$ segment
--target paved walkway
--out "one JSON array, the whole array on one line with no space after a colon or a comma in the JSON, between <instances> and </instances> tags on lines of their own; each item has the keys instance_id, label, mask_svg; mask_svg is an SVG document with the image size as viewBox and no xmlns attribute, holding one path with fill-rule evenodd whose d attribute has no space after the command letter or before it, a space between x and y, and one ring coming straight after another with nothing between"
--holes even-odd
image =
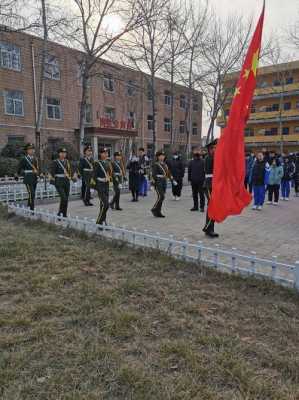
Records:
<instances>
[{"instance_id":1,"label":"paved walkway","mask_svg":"<svg viewBox=\"0 0 299 400\"><path fill-rule=\"evenodd\" d=\"M170 190L168 192L163 211L166 216L166 219L157 219L151 215L150 210L156 197L152 191L147 198L143 198L137 203L131 203L131 196L127 194L122 195L121 202L122 212L109 210L107 221L110 224L114 224L143 231L157 232L164 233L168 235L173 234L175 238L180 239L186 238L191 242L201 241L207 245L218 244L224 249L238 248L239 252L247 254L254 250L258 257L270 258L277 255L279 261L293 263L299 260L299 198L292 197L289 202L281 202L279 206L265 205L263 211L254 211L249 208L244 211L242 215L228 218L224 223L217 225L215 229L220 235L219 239L213 240L205 237L202 231L205 219L205 214L189 211L192 206L191 190L185 186L181 202L172 201ZM73 216L96 218L98 210L98 199L93 199L94 207L85 207L81 201L77 200L71 201L69 205L69 214ZM58 206L57 202L41 206L50 210L56 211Z\"/></svg>"}]
</instances>

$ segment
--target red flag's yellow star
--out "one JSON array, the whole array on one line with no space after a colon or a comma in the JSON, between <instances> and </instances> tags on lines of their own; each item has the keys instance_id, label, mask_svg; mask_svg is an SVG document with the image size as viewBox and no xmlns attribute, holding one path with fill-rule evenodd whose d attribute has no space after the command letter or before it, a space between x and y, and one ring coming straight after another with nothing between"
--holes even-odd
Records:
<instances>
[{"instance_id":1,"label":"red flag's yellow star","mask_svg":"<svg viewBox=\"0 0 299 400\"><path fill-rule=\"evenodd\" d=\"M244 73L243 78L248 79L249 75L251 70L249 69L245 69Z\"/></svg>"},{"instance_id":2,"label":"red flag's yellow star","mask_svg":"<svg viewBox=\"0 0 299 400\"><path fill-rule=\"evenodd\" d=\"M240 91L241 87L236 87L234 94L234 98L235 97L238 95L240 95Z\"/></svg>"},{"instance_id":3,"label":"red flag's yellow star","mask_svg":"<svg viewBox=\"0 0 299 400\"><path fill-rule=\"evenodd\" d=\"M258 50L254 53L252 61L252 66L251 70L252 70L255 77L256 77L257 73L257 70L259 62L259 49L256 49Z\"/></svg>"}]
</instances>

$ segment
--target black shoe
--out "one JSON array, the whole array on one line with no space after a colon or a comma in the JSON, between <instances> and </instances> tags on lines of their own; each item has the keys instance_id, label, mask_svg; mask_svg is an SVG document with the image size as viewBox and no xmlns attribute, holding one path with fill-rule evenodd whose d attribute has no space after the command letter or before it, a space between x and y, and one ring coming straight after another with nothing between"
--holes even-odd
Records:
<instances>
[{"instance_id":1,"label":"black shoe","mask_svg":"<svg viewBox=\"0 0 299 400\"><path fill-rule=\"evenodd\" d=\"M84 201L83 202L85 206L88 206L89 205L88 202Z\"/></svg>"},{"instance_id":2,"label":"black shoe","mask_svg":"<svg viewBox=\"0 0 299 400\"><path fill-rule=\"evenodd\" d=\"M114 210L115 208L114 204L110 203L109 206L110 208Z\"/></svg>"},{"instance_id":3,"label":"black shoe","mask_svg":"<svg viewBox=\"0 0 299 400\"><path fill-rule=\"evenodd\" d=\"M116 208L115 209L115 210L120 211L124 210L123 209L119 207L118 207Z\"/></svg>"},{"instance_id":4,"label":"black shoe","mask_svg":"<svg viewBox=\"0 0 299 400\"><path fill-rule=\"evenodd\" d=\"M199 209L195 207L194 206L191 210L190 208L190 211L198 211Z\"/></svg>"},{"instance_id":5,"label":"black shoe","mask_svg":"<svg viewBox=\"0 0 299 400\"><path fill-rule=\"evenodd\" d=\"M152 213L154 217L158 217L158 214L156 210L151 210Z\"/></svg>"},{"instance_id":6,"label":"black shoe","mask_svg":"<svg viewBox=\"0 0 299 400\"><path fill-rule=\"evenodd\" d=\"M90 206L93 206L93 203L90 202L86 205Z\"/></svg>"},{"instance_id":7,"label":"black shoe","mask_svg":"<svg viewBox=\"0 0 299 400\"><path fill-rule=\"evenodd\" d=\"M162 213L158 213L160 214L157 214L157 217L161 218L165 218L165 214L164 216Z\"/></svg>"},{"instance_id":8,"label":"black shoe","mask_svg":"<svg viewBox=\"0 0 299 400\"><path fill-rule=\"evenodd\" d=\"M220 235L216 233L211 231L205 231L206 236L210 237L211 238L218 238L219 236Z\"/></svg>"},{"instance_id":9,"label":"black shoe","mask_svg":"<svg viewBox=\"0 0 299 400\"><path fill-rule=\"evenodd\" d=\"M134 198L130 201L134 202L138 201Z\"/></svg>"},{"instance_id":10,"label":"black shoe","mask_svg":"<svg viewBox=\"0 0 299 400\"><path fill-rule=\"evenodd\" d=\"M205 211L203 207L202 209L201 207L200 212L204 213L204 211Z\"/></svg>"}]
</instances>

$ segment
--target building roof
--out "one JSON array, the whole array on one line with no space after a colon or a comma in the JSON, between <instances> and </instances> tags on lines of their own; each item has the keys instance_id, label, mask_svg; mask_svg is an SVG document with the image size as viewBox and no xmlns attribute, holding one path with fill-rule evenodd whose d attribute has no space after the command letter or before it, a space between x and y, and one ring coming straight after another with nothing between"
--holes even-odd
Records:
<instances>
[{"instance_id":1,"label":"building roof","mask_svg":"<svg viewBox=\"0 0 299 400\"><path fill-rule=\"evenodd\" d=\"M295 61L292 61L284 63L276 64L267 66L263 66L258 68L258 76L270 74L285 71L289 71L295 69L299 69L299 60ZM225 78L225 81L229 81L237 79L239 77L240 71L236 71L227 75Z\"/></svg>"}]
</instances>

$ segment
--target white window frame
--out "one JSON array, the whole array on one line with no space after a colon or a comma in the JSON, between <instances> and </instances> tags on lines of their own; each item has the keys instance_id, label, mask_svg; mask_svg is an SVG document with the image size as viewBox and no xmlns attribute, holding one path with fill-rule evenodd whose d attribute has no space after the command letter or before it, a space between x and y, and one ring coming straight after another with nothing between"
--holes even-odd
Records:
<instances>
[{"instance_id":1,"label":"white window frame","mask_svg":"<svg viewBox=\"0 0 299 400\"><path fill-rule=\"evenodd\" d=\"M136 125L136 113L133 111L128 111L128 122L129 120L132 124L132 128L135 129Z\"/></svg>"},{"instance_id":2,"label":"white window frame","mask_svg":"<svg viewBox=\"0 0 299 400\"><path fill-rule=\"evenodd\" d=\"M153 131L154 129L154 120L153 115L149 115L151 114L147 115L147 126L149 131ZM150 129L150 125L151 123L151 127ZM150 117L152 118L149 118Z\"/></svg>"},{"instance_id":3,"label":"white window frame","mask_svg":"<svg viewBox=\"0 0 299 400\"><path fill-rule=\"evenodd\" d=\"M171 119L166 117L164 119L164 131L167 132L171 132Z\"/></svg>"},{"instance_id":4,"label":"white window frame","mask_svg":"<svg viewBox=\"0 0 299 400\"><path fill-rule=\"evenodd\" d=\"M55 80L59 81L61 78L61 74L59 61L57 57L52 55L47 54L45 61L45 77L46 79Z\"/></svg>"},{"instance_id":5,"label":"white window frame","mask_svg":"<svg viewBox=\"0 0 299 400\"><path fill-rule=\"evenodd\" d=\"M128 97L134 97L136 93L136 82L133 80L128 80L127 83L126 93ZM130 92L131 90L131 94Z\"/></svg>"},{"instance_id":6,"label":"white window frame","mask_svg":"<svg viewBox=\"0 0 299 400\"><path fill-rule=\"evenodd\" d=\"M48 120L57 121L61 121L62 119L62 112L61 99L52 97L46 97L46 104L47 118ZM49 99L53 100L57 100L59 101L59 105L57 104L49 104L48 101ZM49 116L49 108L50 106L53 110L53 112L54 118L50 117ZM56 113L55 110L58 109L60 117L58 118L55 117Z\"/></svg>"},{"instance_id":7,"label":"white window frame","mask_svg":"<svg viewBox=\"0 0 299 400\"><path fill-rule=\"evenodd\" d=\"M24 115L24 96L22 91L16 90L5 90L4 93L4 106L5 114L7 115L19 117L23 117ZM22 107L22 113L16 114L15 112L11 113L8 111L7 106L7 99L13 100L12 101L14 112L16 109L16 103L20 103ZM11 95L13 93L19 93L21 96L21 100L20 98L16 98ZM10 97L9 95L10 93Z\"/></svg>"},{"instance_id":8,"label":"white window frame","mask_svg":"<svg viewBox=\"0 0 299 400\"><path fill-rule=\"evenodd\" d=\"M114 107L110 106L106 106L104 109L104 113L105 117L112 120L113 122L116 118L116 109ZM109 112L107 112L108 109L113 110L113 113ZM111 115L112 113L113 115L113 116Z\"/></svg>"},{"instance_id":9,"label":"white window frame","mask_svg":"<svg viewBox=\"0 0 299 400\"><path fill-rule=\"evenodd\" d=\"M187 102L186 95L180 95L180 108L186 110ZM184 106L182 106L182 99L184 102Z\"/></svg>"},{"instance_id":10,"label":"white window frame","mask_svg":"<svg viewBox=\"0 0 299 400\"><path fill-rule=\"evenodd\" d=\"M113 77L114 76L110 73L107 72L103 74L103 90L109 93L114 93L115 91L115 83ZM108 82L108 86L107 84Z\"/></svg>"},{"instance_id":11,"label":"white window frame","mask_svg":"<svg viewBox=\"0 0 299 400\"><path fill-rule=\"evenodd\" d=\"M164 103L165 105L170 107L172 103L171 92L169 90L165 90L164 93Z\"/></svg>"},{"instance_id":12,"label":"white window frame","mask_svg":"<svg viewBox=\"0 0 299 400\"><path fill-rule=\"evenodd\" d=\"M181 134L185 134L186 132L186 122L184 121L180 121L179 128L179 133ZM182 128L183 126L183 130Z\"/></svg>"},{"instance_id":13,"label":"white window frame","mask_svg":"<svg viewBox=\"0 0 299 400\"><path fill-rule=\"evenodd\" d=\"M0 68L20 72L22 68L21 61L21 52L20 48L14 45L0 41ZM4 57L6 57L6 65L4 65ZM18 65L14 66L14 63Z\"/></svg>"},{"instance_id":14,"label":"white window frame","mask_svg":"<svg viewBox=\"0 0 299 400\"><path fill-rule=\"evenodd\" d=\"M192 125L192 136L197 136L198 134L198 124L197 122L193 122ZM196 133L194 133L194 131L196 128Z\"/></svg>"}]
</instances>

